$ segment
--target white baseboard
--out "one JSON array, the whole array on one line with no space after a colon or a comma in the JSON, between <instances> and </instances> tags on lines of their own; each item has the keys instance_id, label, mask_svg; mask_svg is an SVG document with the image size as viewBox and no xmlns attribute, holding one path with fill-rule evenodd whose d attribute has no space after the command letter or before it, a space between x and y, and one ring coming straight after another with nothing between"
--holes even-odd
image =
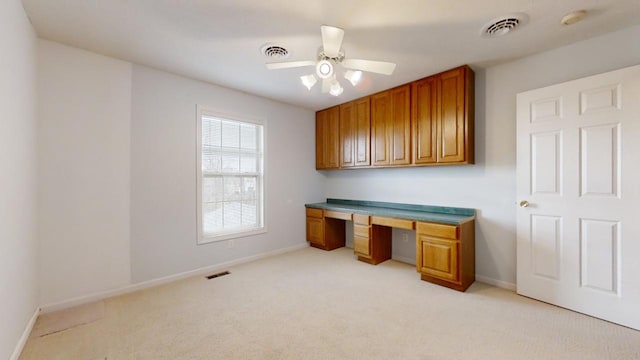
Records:
<instances>
[{"instance_id":1,"label":"white baseboard","mask_svg":"<svg viewBox=\"0 0 640 360\"><path fill-rule=\"evenodd\" d=\"M305 243L292 246L242 258L222 263L164 277L128 285L122 287L69 299L64 301L45 305L41 307L41 313L47 313L64 309L100 300L111 297L133 292L187 278L200 275L234 266L285 253L290 252L309 247L309 243Z\"/></svg>"},{"instance_id":2,"label":"white baseboard","mask_svg":"<svg viewBox=\"0 0 640 360\"><path fill-rule=\"evenodd\" d=\"M30 335L33 328L38 317L40 313L40 308L36 308L31 318L27 324L24 330L22 335L17 343L13 353L10 358L10 360L18 360Z\"/></svg>"},{"instance_id":3,"label":"white baseboard","mask_svg":"<svg viewBox=\"0 0 640 360\"><path fill-rule=\"evenodd\" d=\"M484 283L501 288L513 291L516 291L516 284L499 280L476 274L475 279L480 282Z\"/></svg>"}]
</instances>

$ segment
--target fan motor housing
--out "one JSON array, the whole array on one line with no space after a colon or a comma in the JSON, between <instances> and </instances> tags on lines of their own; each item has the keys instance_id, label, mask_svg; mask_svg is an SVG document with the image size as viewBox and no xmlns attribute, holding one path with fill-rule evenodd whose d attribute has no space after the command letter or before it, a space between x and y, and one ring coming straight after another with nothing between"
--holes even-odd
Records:
<instances>
[{"instance_id":1,"label":"fan motor housing","mask_svg":"<svg viewBox=\"0 0 640 360\"><path fill-rule=\"evenodd\" d=\"M321 46L318 50L318 61L327 60L327 61L331 61L335 63L340 63L345 57L345 53L343 49L340 49L340 50L337 57L330 57L325 54L323 49Z\"/></svg>"}]
</instances>

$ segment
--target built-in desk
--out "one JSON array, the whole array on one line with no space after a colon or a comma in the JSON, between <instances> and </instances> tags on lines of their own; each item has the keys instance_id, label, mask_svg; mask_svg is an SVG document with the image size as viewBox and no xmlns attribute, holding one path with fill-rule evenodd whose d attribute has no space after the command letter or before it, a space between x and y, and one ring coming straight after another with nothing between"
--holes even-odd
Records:
<instances>
[{"instance_id":1,"label":"built-in desk","mask_svg":"<svg viewBox=\"0 0 640 360\"><path fill-rule=\"evenodd\" d=\"M391 258L391 227L416 230L416 269L421 275L421 279L458 290L464 291L475 281L475 246L474 225L475 209L364 201L328 199L323 203L306 204L306 227L307 239L311 246L325 250L331 250L345 246L345 221L354 221L354 252L359 260L374 265Z\"/></svg>"}]
</instances>

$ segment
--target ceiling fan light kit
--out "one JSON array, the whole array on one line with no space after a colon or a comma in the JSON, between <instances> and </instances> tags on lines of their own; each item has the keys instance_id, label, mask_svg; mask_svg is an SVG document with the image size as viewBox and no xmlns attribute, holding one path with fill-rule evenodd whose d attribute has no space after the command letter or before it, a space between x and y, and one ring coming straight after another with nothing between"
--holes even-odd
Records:
<instances>
[{"instance_id":1,"label":"ceiling fan light kit","mask_svg":"<svg viewBox=\"0 0 640 360\"><path fill-rule=\"evenodd\" d=\"M344 30L336 27L321 25L322 45L318 51L317 60L279 62L267 63L266 67L271 70L309 66L315 66L315 75L311 74L299 77L302 83L309 91L317 82L317 78L322 79L322 93L328 93L334 96L338 96L343 93L344 89L336 78L336 66L339 65L346 70L343 76L355 87L360 82L363 76L362 71L370 72L387 75L391 75L395 68L396 64L387 62L345 58L345 53L342 47L342 43L344 35Z\"/></svg>"}]
</instances>

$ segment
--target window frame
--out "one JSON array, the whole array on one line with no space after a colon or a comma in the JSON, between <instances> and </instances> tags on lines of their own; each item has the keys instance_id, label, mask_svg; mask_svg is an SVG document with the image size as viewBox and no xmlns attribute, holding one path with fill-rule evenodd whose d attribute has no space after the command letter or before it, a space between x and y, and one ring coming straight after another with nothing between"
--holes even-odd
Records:
<instances>
[{"instance_id":1,"label":"window frame","mask_svg":"<svg viewBox=\"0 0 640 360\"><path fill-rule=\"evenodd\" d=\"M235 115L198 105L196 105L196 180L197 196L196 200L197 228L197 245L201 245L209 243L213 243L226 240L262 234L267 232L266 197L266 165L267 161L266 146L266 134L267 128L265 119L260 119L243 115ZM214 235L208 235L204 233L203 222L203 201L202 190L203 182L202 159L202 116L208 116L217 118L262 126L262 175L258 171L258 176L262 182L261 190L257 200L260 204L258 211L262 221L261 226L256 228L232 230Z\"/></svg>"}]
</instances>

